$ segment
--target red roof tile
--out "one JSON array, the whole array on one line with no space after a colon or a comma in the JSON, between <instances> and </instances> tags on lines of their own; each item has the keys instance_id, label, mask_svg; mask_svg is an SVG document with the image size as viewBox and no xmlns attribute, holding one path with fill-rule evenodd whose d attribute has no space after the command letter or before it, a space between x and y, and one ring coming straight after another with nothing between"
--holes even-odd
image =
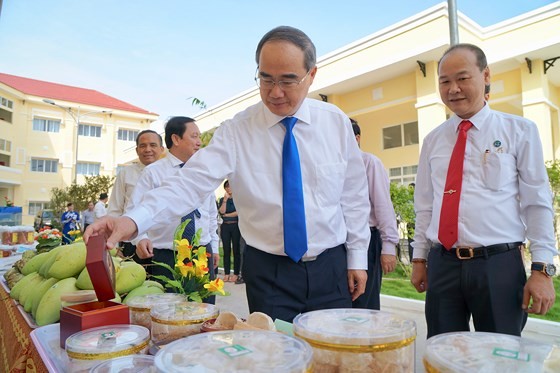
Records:
<instances>
[{"instance_id":1,"label":"red roof tile","mask_svg":"<svg viewBox=\"0 0 560 373\"><path fill-rule=\"evenodd\" d=\"M0 73L0 82L17 90L23 93L55 100L61 100L102 107L146 114L157 115L146 110L117 99L94 90L64 85L11 75Z\"/></svg>"}]
</instances>

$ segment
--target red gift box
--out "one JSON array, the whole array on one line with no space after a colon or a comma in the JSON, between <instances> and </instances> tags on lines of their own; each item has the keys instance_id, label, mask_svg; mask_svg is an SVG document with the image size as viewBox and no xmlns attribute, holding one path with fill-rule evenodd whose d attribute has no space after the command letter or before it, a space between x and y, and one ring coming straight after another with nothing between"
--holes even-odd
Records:
<instances>
[{"instance_id":1,"label":"red gift box","mask_svg":"<svg viewBox=\"0 0 560 373\"><path fill-rule=\"evenodd\" d=\"M105 239L101 236L94 236L89 238L87 245L86 266L96 293L98 301L84 303L63 307L60 318L60 345L64 350L66 339L71 335L78 332L95 327L119 324L129 324L129 309L126 305L110 301L110 299L115 298L115 268L110 254L106 247Z\"/></svg>"}]
</instances>

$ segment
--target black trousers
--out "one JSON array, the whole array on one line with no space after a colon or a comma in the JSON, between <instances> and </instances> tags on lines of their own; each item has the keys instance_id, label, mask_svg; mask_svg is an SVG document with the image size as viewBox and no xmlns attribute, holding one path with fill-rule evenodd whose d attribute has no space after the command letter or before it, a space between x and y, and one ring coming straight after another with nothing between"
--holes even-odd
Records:
<instances>
[{"instance_id":1,"label":"black trousers","mask_svg":"<svg viewBox=\"0 0 560 373\"><path fill-rule=\"evenodd\" d=\"M170 267L175 268L175 255L173 250L167 249L158 249L154 248L154 256L151 258L153 262L160 262L168 264ZM157 265L152 265L152 275L161 275L173 279L172 273L167 269L161 266ZM215 296L210 296L204 300L204 303L215 304ZM208 258L208 267L209 269L213 268L214 264L213 256L211 254ZM212 280L215 279L215 274L213 270L209 270L210 279ZM209 243L206 247L207 253L212 254L212 249ZM175 292L171 289L166 289L167 292ZM157 281L165 285L163 281L155 279Z\"/></svg>"},{"instance_id":2,"label":"black trousers","mask_svg":"<svg viewBox=\"0 0 560 373\"><path fill-rule=\"evenodd\" d=\"M380 233L378 229L374 227L371 227L371 237L368 250L368 266L367 275L368 275L365 292L352 303L352 308L360 308L376 310L380 310L380 292L382 280L381 254L382 246L382 242Z\"/></svg>"},{"instance_id":3,"label":"black trousers","mask_svg":"<svg viewBox=\"0 0 560 373\"><path fill-rule=\"evenodd\" d=\"M137 254L136 253L136 246L129 242L122 242L121 244L122 248L122 252L125 257L132 257L133 260L137 263L143 265L146 270L147 273L150 274L152 273L152 260L151 258L143 259L139 258Z\"/></svg>"},{"instance_id":4,"label":"black trousers","mask_svg":"<svg viewBox=\"0 0 560 373\"><path fill-rule=\"evenodd\" d=\"M352 304L351 297L348 287L346 250L343 244L327 250L312 261L294 263L288 256L272 255L247 245L244 255L243 277L245 281L249 312L264 312L272 318L292 322L295 316L301 313L315 310L335 308L350 308Z\"/></svg>"},{"instance_id":5,"label":"black trousers","mask_svg":"<svg viewBox=\"0 0 560 373\"><path fill-rule=\"evenodd\" d=\"M240 266L241 262L240 253L240 242L241 236L239 228L237 223L230 224L224 223L221 226L221 236L223 247L223 254L224 274L229 276L231 267L231 254L233 248L233 268L235 276L240 274Z\"/></svg>"},{"instance_id":6,"label":"black trousers","mask_svg":"<svg viewBox=\"0 0 560 373\"><path fill-rule=\"evenodd\" d=\"M472 315L475 331L492 332L520 336L527 319L527 314L521 308L526 277L521 250L515 249L489 256L465 260L458 259L455 254L446 253L440 248L432 248L429 253L428 260L428 290L426 296L425 311L428 330L428 337L448 332L469 331L469 322Z\"/></svg>"}]
</instances>

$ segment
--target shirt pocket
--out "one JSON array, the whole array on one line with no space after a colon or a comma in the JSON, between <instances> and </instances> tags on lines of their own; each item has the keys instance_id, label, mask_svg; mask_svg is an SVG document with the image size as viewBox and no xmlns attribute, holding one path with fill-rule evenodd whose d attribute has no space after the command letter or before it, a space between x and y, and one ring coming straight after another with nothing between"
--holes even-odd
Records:
<instances>
[{"instance_id":1,"label":"shirt pocket","mask_svg":"<svg viewBox=\"0 0 560 373\"><path fill-rule=\"evenodd\" d=\"M516 158L510 154L492 152L484 155L485 156L484 163L484 183L487 188L491 190L498 191L502 190L504 186L508 184L517 177Z\"/></svg>"},{"instance_id":2,"label":"shirt pocket","mask_svg":"<svg viewBox=\"0 0 560 373\"><path fill-rule=\"evenodd\" d=\"M338 203L343 189L346 168L344 163L333 163L327 164L317 165L315 169L316 173L316 194L319 202L331 205Z\"/></svg>"}]
</instances>

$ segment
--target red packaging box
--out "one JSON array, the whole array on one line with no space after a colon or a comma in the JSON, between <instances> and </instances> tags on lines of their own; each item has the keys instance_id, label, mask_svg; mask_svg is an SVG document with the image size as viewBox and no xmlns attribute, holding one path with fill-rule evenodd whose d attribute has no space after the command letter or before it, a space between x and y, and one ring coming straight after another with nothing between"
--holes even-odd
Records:
<instances>
[{"instance_id":1,"label":"red packaging box","mask_svg":"<svg viewBox=\"0 0 560 373\"><path fill-rule=\"evenodd\" d=\"M98 301L84 303L63 307L60 318L60 345L64 350L66 339L71 335L86 329L102 326L120 324L129 324L129 309L126 305L109 301L115 297L115 270L112 258L106 247L105 239L101 236L94 236L89 238L87 245L86 266L96 293Z\"/></svg>"}]
</instances>

